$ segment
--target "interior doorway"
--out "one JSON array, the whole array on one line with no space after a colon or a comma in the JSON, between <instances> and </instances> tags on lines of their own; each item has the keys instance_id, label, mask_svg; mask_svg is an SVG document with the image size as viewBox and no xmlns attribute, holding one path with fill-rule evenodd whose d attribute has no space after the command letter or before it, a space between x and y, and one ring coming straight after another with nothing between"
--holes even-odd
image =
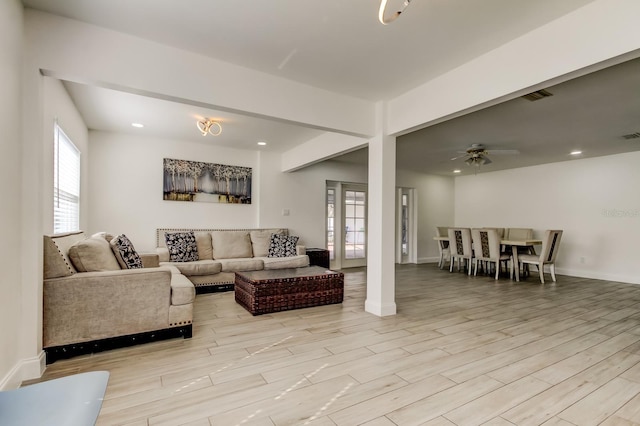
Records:
<instances>
[{"instance_id":1,"label":"interior doorway","mask_svg":"<svg viewBox=\"0 0 640 426\"><path fill-rule=\"evenodd\" d=\"M416 244L417 238L416 215L415 188L398 188L396 206L397 206L396 219L396 263L417 263L417 248Z\"/></svg>"}]
</instances>

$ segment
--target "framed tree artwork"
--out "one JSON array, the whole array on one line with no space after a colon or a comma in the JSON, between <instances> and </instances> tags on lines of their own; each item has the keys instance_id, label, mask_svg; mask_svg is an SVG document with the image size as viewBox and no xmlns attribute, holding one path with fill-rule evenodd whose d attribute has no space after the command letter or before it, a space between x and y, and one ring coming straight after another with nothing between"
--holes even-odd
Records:
<instances>
[{"instance_id":1,"label":"framed tree artwork","mask_svg":"<svg viewBox=\"0 0 640 426\"><path fill-rule=\"evenodd\" d=\"M251 204L252 168L246 167L164 158L163 163L163 199L171 201L189 201L218 203Z\"/></svg>"}]
</instances>

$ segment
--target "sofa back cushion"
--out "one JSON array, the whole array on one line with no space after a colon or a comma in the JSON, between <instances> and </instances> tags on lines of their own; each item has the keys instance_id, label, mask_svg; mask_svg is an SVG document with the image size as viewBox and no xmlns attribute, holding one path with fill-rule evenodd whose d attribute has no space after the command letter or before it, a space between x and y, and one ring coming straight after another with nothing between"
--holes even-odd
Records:
<instances>
[{"instance_id":1,"label":"sofa back cushion","mask_svg":"<svg viewBox=\"0 0 640 426\"><path fill-rule=\"evenodd\" d=\"M197 231L194 232L196 239L196 243L198 251L199 260L213 260L213 254L211 236L210 232Z\"/></svg>"},{"instance_id":2,"label":"sofa back cushion","mask_svg":"<svg viewBox=\"0 0 640 426\"><path fill-rule=\"evenodd\" d=\"M86 238L84 232L80 231L53 235L45 235L43 243L44 267L44 279L48 279L69 276L77 272L68 256L68 250L73 244Z\"/></svg>"},{"instance_id":3,"label":"sofa back cushion","mask_svg":"<svg viewBox=\"0 0 640 426\"><path fill-rule=\"evenodd\" d=\"M250 231L250 235L252 247L253 255L255 257L267 257L268 255L271 238L272 234L285 235L289 234L288 233L287 229L266 229L262 230L254 230Z\"/></svg>"},{"instance_id":4,"label":"sofa back cushion","mask_svg":"<svg viewBox=\"0 0 640 426\"><path fill-rule=\"evenodd\" d=\"M134 269L143 268L142 261L130 240L123 233L111 240L110 245L115 256L122 269Z\"/></svg>"},{"instance_id":5,"label":"sofa back cushion","mask_svg":"<svg viewBox=\"0 0 640 426\"><path fill-rule=\"evenodd\" d=\"M120 266L110 246L109 242L101 235L93 235L95 236L74 243L69 249L68 255L78 272L93 272L98 271L121 270Z\"/></svg>"},{"instance_id":6,"label":"sofa back cushion","mask_svg":"<svg viewBox=\"0 0 640 426\"><path fill-rule=\"evenodd\" d=\"M211 233L213 253L213 258L216 259L243 258L252 258L252 246L249 231L215 231Z\"/></svg>"}]
</instances>

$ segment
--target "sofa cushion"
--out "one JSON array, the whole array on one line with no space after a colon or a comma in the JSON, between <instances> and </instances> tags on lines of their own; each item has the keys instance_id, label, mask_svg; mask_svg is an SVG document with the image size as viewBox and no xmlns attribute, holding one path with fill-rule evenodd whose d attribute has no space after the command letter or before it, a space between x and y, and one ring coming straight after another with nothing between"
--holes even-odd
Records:
<instances>
[{"instance_id":1,"label":"sofa cushion","mask_svg":"<svg viewBox=\"0 0 640 426\"><path fill-rule=\"evenodd\" d=\"M110 246L109 242L102 236L94 236L75 243L69 248L68 255L78 272L89 272L115 270L120 270L121 268Z\"/></svg>"},{"instance_id":2,"label":"sofa cushion","mask_svg":"<svg viewBox=\"0 0 640 426\"><path fill-rule=\"evenodd\" d=\"M143 267L141 259L130 240L123 234L118 236L111 240L110 244L116 258L122 269L137 269Z\"/></svg>"},{"instance_id":3,"label":"sofa cushion","mask_svg":"<svg viewBox=\"0 0 640 426\"><path fill-rule=\"evenodd\" d=\"M210 275L220 273L222 269L222 265L219 261L209 260L197 260L199 261L187 262L163 262L162 265L166 266L170 265L176 268L183 274L187 276L193 276Z\"/></svg>"},{"instance_id":4,"label":"sofa cushion","mask_svg":"<svg viewBox=\"0 0 640 426\"><path fill-rule=\"evenodd\" d=\"M252 247L253 257L264 257L268 256L268 253L272 234L287 235L287 229L266 229L264 230L254 230L250 231L250 236Z\"/></svg>"},{"instance_id":5,"label":"sofa cushion","mask_svg":"<svg viewBox=\"0 0 640 426\"><path fill-rule=\"evenodd\" d=\"M158 256L159 262L163 263L164 262L170 262L170 258L168 249L165 247L159 247L155 249Z\"/></svg>"},{"instance_id":6,"label":"sofa cushion","mask_svg":"<svg viewBox=\"0 0 640 426\"><path fill-rule=\"evenodd\" d=\"M271 235L269 250L268 253L268 257L287 257L296 256L297 254L296 248L299 237L295 236L289 236L274 234Z\"/></svg>"},{"instance_id":7,"label":"sofa cushion","mask_svg":"<svg viewBox=\"0 0 640 426\"><path fill-rule=\"evenodd\" d=\"M296 255L298 256L282 257L262 257L261 259L264 263L264 270L276 269L293 268L298 268L305 267L309 266L309 259L307 255Z\"/></svg>"},{"instance_id":8,"label":"sofa cushion","mask_svg":"<svg viewBox=\"0 0 640 426\"><path fill-rule=\"evenodd\" d=\"M189 304L193 302L195 297L195 288L193 284L183 275L172 275L171 280L171 305L180 305Z\"/></svg>"},{"instance_id":9,"label":"sofa cushion","mask_svg":"<svg viewBox=\"0 0 640 426\"><path fill-rule=\"evenodd\" d=\"M187 232L174 232L165 234L166 245L169 252L170 261L175 262L187 262L196 261L199 259L197 246L196 242L196 238L193 231Z\"/></svg>"},{"instance_id":10,"label":"sofa cushion","mask_svg":"<svg viewBox=\"0 0 640 426\"><path fill-rule=\"evenodd\" d=\"M238 258L234 259L223 259L219 260L222 266L222 272L237 272L245 271L262 270L264 266L264 262L260 259L252 258Z\"/></svg>"},{"instance_id":11,"label":"sofa cushion","mask_svg":"<svg viewBox=\"0 0 640 426\"><path fill-rule=\"evenodd\" d=\"M85 234L81 231L54 235L45 235L43 239L44 263L44 279L48 279L69 276L77 272L68 256L68 250L73 244L86 238Z\"/></svg>"},{"instance_id":12,"label":"sofa cushion","mask_svg":"<svg viewBox=\"0 0 640 426\"><path fill-rule=\"evenodd\" d=\"M95 238L99 237L105 239L108 243L116 236L107 232L97 232L90 237Z\"/></svg>"},{"instance_id":13,"label":"sofa cushion","mask_svg":"<svg viewBox=\"0 0 640 426\"><path fill-rule=\"evenodd\" d=\"M213 254L211 236L210 232L202 232L194 231L196 239L196 243L198 251L199 260L213 260Z\"/></svg>"},{"instance_id":14,"label":"sofa cushion","mask_svg":"<svg viewBox=\"0 0 640 426\"><path fill-rule=\"evenodd\" d=\"M252 249L249 231L215 231L211 233L213 253L213 259L220 259L243 258L248 258L252 257Z\"/></svg>"}]
</instances>

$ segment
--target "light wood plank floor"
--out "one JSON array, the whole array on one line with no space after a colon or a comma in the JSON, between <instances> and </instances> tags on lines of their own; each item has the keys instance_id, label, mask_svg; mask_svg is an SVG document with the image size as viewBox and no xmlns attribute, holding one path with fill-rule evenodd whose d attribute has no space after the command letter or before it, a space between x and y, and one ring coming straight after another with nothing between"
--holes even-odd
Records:
<instances>
[{"instance_id":1,"label":"light wood plank floor","mask_svg":"<svg viewBox=\"0 0 640 426\"><path fill-rule=\"evenodd\" d=\"M640 425L640 286L560 276L557 284L540 285L536 274L519 283L439 270L434 264L397 266L397 316L382 318L363 312L366 279L364 270L346 271L345 303L254 317L234 302L233 292L196 296L193 339L171 340L61 361L48 367L43 380L91 370L110 370L111 376L98 425L371 425Z\"/></svg>"}]
</instances>

